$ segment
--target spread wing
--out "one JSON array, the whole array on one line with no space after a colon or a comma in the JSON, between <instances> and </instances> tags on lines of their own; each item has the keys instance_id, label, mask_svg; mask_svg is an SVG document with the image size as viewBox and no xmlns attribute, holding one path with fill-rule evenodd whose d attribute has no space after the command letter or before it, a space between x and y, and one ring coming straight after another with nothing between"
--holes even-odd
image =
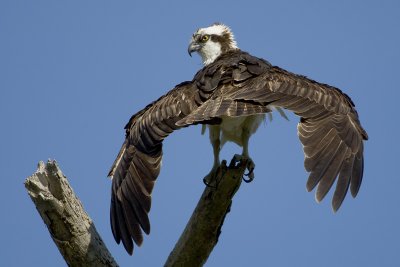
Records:
<instances>
[{"instance_id":1,"label":"spread wing","mask_svg":"<svg viewBox=\"0 0 400 267\"><path fill-rule=\"evenodd\" d=\"M121 241L128 253L132 254L133 250L133 245L132 238L137 245L141 245L143 239L142 230L148 235L150 231L150 225L148 215L151 204L151 193L156 179L160 171L162 155L162 142L171 132L180 128L174 123L184 117L198 106L194 95L196 91L192 82L186 82L177 86L167 94L151 104L138 113L133 115L126 127L126 139L122 146L118 156L113 165L109 174L112 178L112 185L110 219L112 231L117 244Z\"/></svg>"},{"instance_id":2,"label":"spread wing","mask_svg":"<svg viewBox=\"0 0 400 267\"><path fill-rule=\"evenodd\" d=\"M335 211L340 207L349 187L353 196L357 195L363 177L363 140L367 140L367 135L361 126L354 105L349 97L336 88L310 80L303 76L296 75L276 67L272 67L267 61L259 59L239 50L235 50L222 55L213 63L199 71L191 82L184 82L133 116L126 127L126 139L108 175L113 176L110 217L113 235L117 243L123 242L125 248L131 255L133 251L133 240L138 246L143 242L142 230L147 234L151 231L148 216L151 204L151 192L160 170L162 154L162 141L173 131L186 126L199 123L220 123L222 116L245 116L269 112L274 107L291 110L301 117L297 132L304 147L306 169L310 174L307 184L309 192L317 186L316 199L321 201L337 179L337 183L332 204Z\"/></svg>"},{"instance_id":3,"label":"spread wing","mask_svg":"<svg viewBox=\"0 0 400 267\"><path fill-rule=\"evenodd\" d=\"M215 65L203 79L219 77L219 83L214 82L214 86L218 92L214 92L212 97L186 117L176 124L180 126L189 125L200 121L227 116L251 115L260 113L259 107L278 107L290 110L301 117L298 127L298 134L305 153L305 169L310 173L307 183L307 190L310 191L317 187L316 194L316 200L321 202L337 178L337 183L332 202L333 211L337 211L342 203L349 188L354 198L357 194L363 177L363 141L368 139L367 134L361 125L353 103L349 97L337 88L316 82L303 76L297 75L276 67L272 67L269 63L242 52L240 57L236 61L227 62L223 67ZM208 83L204 82L198 86L206 93L210 87Z\"/></svg>"}]
</instances>

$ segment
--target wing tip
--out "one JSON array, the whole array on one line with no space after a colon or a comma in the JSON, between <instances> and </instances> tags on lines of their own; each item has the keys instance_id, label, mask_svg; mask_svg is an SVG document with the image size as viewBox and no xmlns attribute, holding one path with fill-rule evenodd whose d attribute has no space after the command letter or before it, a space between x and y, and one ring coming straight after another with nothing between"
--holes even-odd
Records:
<instances>
[{"instance_id":1,"label":"wing tip","mask_svg":"<svg viewBox=\"0 0 400 267\"><path fill-rule=\"evenodd\" d=\"M355 198L356 198L359 192L360 186L359 184L358 188L349 190L351 191L351 194L354 199Z\"/></svg>"},{"instance_id":2,"label":"wing tip","mask_svg":"<svg viewBox=\"0 0 400 267\"><path fill-rule=\"evenodd\" d=\"M306 184L306 188L307 192L311 192L315 187L316 185L309 180L311 179L308 179Z\"/></svg>"},{"instance_id":3,"label":"wing tip","mask_svg":"<svg viewBox=\"0 0 400 267\"><path fill-rule=\"evenodd\" d=\"M332 210L334 214L336 214L341 206L343 202L343 200L339 201L334 198L332 200Z\"/></svg>"},{"instance_id":4,"label":"wing tip","mask_svg":"<svg viewBox=\"0 0 400 267\"><path fill-rule=\"evenodd\" d=\"M133 254L134 246L132 245L133 246L129 248L129 249L125 247L126 250L129 255L132 256Z\"/></svg>"}]
</instances>

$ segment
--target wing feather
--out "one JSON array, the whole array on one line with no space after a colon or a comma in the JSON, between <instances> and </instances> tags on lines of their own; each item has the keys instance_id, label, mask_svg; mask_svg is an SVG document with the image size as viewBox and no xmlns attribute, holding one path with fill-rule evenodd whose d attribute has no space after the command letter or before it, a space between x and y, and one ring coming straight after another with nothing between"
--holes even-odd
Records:
<instances>
[{"instance_id":1,"label":"wing feather","mask_svg":"<svg viewBox=\"0 0 400 267\"><path fill-rule=\"evenodd\" d=\"M142 244L143 240L143 235L139 225L140 221L136 215L136 210L129 204L134 202L135 200L130 199L128 195L125 192L122 196L122 201L120 201L125 219L125 220L131 222L135 222L133 223L127 223L125 224L128 232L132 237L134 242L139 246ZM131 197L135 198L131 194L130 198ZM125 186L121 188L124 190Z\"/></svg>"},{"instance_id":2,"label":"wing feather","mask_svg":"<svg viewBox=\"0 0 400 267\"><path fill-rule=\"evenodd\" d=\"M317 153L319 152L327 146L332 140L335 136L336 135L333 129L331 129L328 127L323 127L325 128L320 128L318 132L312 132L313 134L306 138L303 137L299 138L307 141L303 143L303 149L306 156L305 162L305 166L307 171L311 171L312 167L309 167L308 161L313 159L314 157L318 157Z\"/></svg>"},{"instance_id":3,"label":"wing feather","mask_svg":"<svg viewBox=\"0 0 400 267\"><path fill-rule=\"evenodd\" d=\"M350 156L343 161L343 165L340 171L336 187L332 201L332 206L334 211L336 212L340 207L347 193L350 184L353 166L354 158L354 156Z\"/></svg>"},{"instance_id":4,"label":"wing feather","mask_svg":"<svg viewBox=\"0 0 400 267\"><path fill-rule=\"evenodd\" d=\"M344 159L349 148L341 141L341 142L336 152L334 157L331 162L331 163L325 171L321 178L316 191L316 199L319 203L324 198L332 186L341 169Z\"/></svg>"},{"instance_id":5,"label":"wing feather","mask_svg":"<svg viewBox=\"0 0 400 267\"><path fill-rule=\"evenodd\" d=\"M126 177L127 185L131 191L134 196L138 198L137 199L142 207L147 213L150 211L151 205L151 196L148 192L146 188L144 187L143 183L139 177L139 174L137 173L135 168L131 166L128 172ZM130 174L132 173L136 173L134 175Z\"/></svg>"},{"instance_id":6,"label":"wing feather","mask_svg":"<svg viewBox=\"0 0 400 267\"><path fill-rule=\"evenodd\" d=\"M310 171L310 175L307 182L307 190L310 191L314 189L314 188L319 182L328 167L331 163L337 151L340 140L337 136L333 136L333 138L329 140L329 144L325 145L323 149L318 151L316 154L311 157L306 157L305 162L305 166L306 170Z\"/></svg>"},{"instance_id":7,"label":"wing feather","mask_svg":"<svg viewBox=\"0 0 400 267\"><path fill-rule=\"evenodd\" d=\"M352 176L350 187L351 193L353 197L356 197L360 188L363 176L364 163L364 159L362 153L362 147L355 156L353 165Z\"/></svg>"},{"instance_id":8,"label":"wing feather","mask_svg":"<svg viewBox=\"0 0 400 267\"><path fill-rule=\"evenodd\" d=\"M138 222L141 227L146 234L149 234L150 230L150 225L147 213L134 193L135 192L130 190L129 186L122 186L120 192L119 190L117 196L123 206L124 214L130 222L134 221ZM131 231L132 226L137 225L131 223L127 225L131 234L135 231ZM135 220L131 219L135 217Z\"/></svg>"},{"instance_id":9,"label":"wing feather","mask_svg":"<svg viewBox=\"0 0 400 267\"><path fill-rule=\"evenodd\" d=\"M136 224L136 221L130 222L125 218L124 211L121 202L121 200L118 200L115 196L114 206L116 213L116 218L117 226L114 226L119 228L120 234L120 239L116 240L118 244L119 244L121 240L127 252L131 255L132 255L133 251L133 244L129 230L127 228L127 223L131 223ZM135 237L136 240L140 237ZM116 238L116 236L114 233L114 238Z\"/></svg>"},{"instance_id":10,"label":"wing feather","mask_svg":"<svg viewBox=\"0 0 400 267\"><path fill-rule=\"evenodd\" d=\"M122 242L129 255L133 253L133 240L139 247L143 241L143 236L142 231L148 235L150 231L150 224L148 216L151 206L151 193L153 189L155 181L159 174L161 165L162 153L162 140L172 132L180 128L175 123L193 110L199 106L194 95L197 92L192 82L187 82L179 85L162 97L134 115L130 120L125 128L127 129L126 139L117 158L114 163L109 174L112 178L112 190L110 216L111 228L115 239L117 243Z\"/></svg>"}]
</instances>

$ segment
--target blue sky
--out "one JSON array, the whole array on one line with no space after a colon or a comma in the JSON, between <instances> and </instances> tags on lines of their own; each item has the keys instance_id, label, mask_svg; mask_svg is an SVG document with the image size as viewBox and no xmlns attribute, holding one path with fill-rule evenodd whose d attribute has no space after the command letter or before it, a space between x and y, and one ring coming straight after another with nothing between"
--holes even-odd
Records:
<instances>
[{"instance_id":1,"label":"blue sky","mask_svg":"<svg viewBox=\"0 0 400 267\"><path fill-rule=\"evenodd\" d=\"M24 179L35 171L37 162L49 158L57 160L116 260L122 266L161 266L180 235L204 188L202 178L212 166L212 151L207 137L201 136L199 126L178 131L167 138L164 147L163 167L155 187L151 214L152 232L132 257L113 241L109 223L110 182L106 175L124 138L123 128L130 116L184 80L190 80L201 65L200 58L187 56L187 47L190 36L196 29L218 21L230 25L240 48L288 70L340 88L352 97L356 105L363 125L371 138L365 145L365 167L364 180L358 198L348 196L338 214L333 214L330 207L331 194L320 204L315 203L313 193L306 193L305 186L307 175L303 166L303 153L296 132L297 118L291 114L289 123L277 116L251 139L250 152L256 164L254 183L242 185L224 225L219 242L205 266L400 266L399 250L400 228L400 176L397 169L399 164L398 123L400 40L400 5L398 1L223 1L201 1L180 3L147 1L136 4L131 1L0 1L0 115L1 125L0 152L2 192L0 196L2 215L0 222L0 259L5 266L65 266L64 262L23 186ZM227 145L222 152L222 158L229 159L241 149L234 145Z\"/></svg>"}]
</instances>

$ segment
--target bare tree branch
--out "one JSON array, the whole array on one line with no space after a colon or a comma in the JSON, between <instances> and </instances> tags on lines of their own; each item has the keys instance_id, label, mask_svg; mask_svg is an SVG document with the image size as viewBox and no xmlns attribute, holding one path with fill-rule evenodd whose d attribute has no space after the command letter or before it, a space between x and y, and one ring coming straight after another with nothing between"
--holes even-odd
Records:
<instances>
[{"instance_id":1,"label":"bare tree branch","mask_svg":"<svg viewBox=\"0 0 400 267\"><path fill-rule=\"evenodd\" d=\"M59 249L60 252L69 266L118 266L109 252L97 231L92 221L83 208L82 204L75 195L66 178L61 171L55 161L48 161L47 164L39 162L37 171L25 181L25 186L40 215L47 227L53 240Z\"/></svg>"},{"instance_id":2,"label":"bare tree branch","mask_svg":"<svg viewBox=\"0 0 400 267\"><path fill-rule=\"evenodd\" d=\"M216 178L216 187L208 186L204 191L185 229L172 252L170 254L165 264L166 267L175 266L201 266L205 263L218 240L226 215L230 210L232 199L234 195L240 186L247 162L243 162L239 166L235 166L235 162L233 159L230 166L226 168L226 161L224 161Z\"/></svg>"},{"instance_id":3,"label":"bare tree branch","mask_svg":"<svg viewBox=\"0 0 400 267\"><path fill-rule=\"evenodd\" d=\"M55 161L48 161L46 164L39 162L37 171L25 181L25 186L29 194L60 252L69 266L118 266L96 230L92 221L83 208L81 203L74 193L68 182ZM247 162L243 162L236 167L233 159L230 166L226 167L226 160L222 163L213 185L206 187L185 229L166 262L164 266L202 266L206 261L217 243L226 215L230 210L233 197L240 186Z\"/></svg>"}]
</instances>

